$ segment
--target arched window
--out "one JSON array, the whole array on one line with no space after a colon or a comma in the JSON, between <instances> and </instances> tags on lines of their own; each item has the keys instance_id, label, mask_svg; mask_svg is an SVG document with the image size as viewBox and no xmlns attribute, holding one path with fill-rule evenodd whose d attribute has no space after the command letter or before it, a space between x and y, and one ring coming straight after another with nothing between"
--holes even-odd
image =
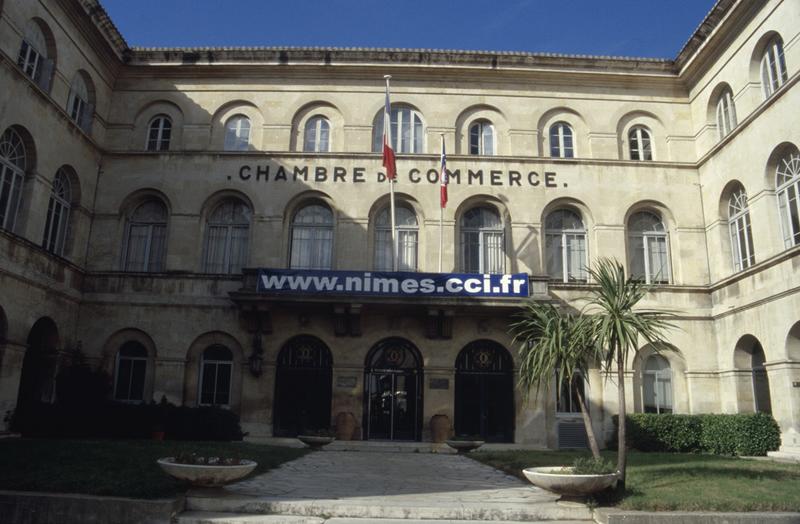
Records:
<instances>
[{"instance_id":1,"label":"arched window","mask_svg":"<svg viewBox=\"0 0 800 524\"><path fill-rule=\"evenodd\" d=\"M652 153L651 136L650 131L646 128L642 126L635 126L628 132L630 159L633 160L652 161L653 157Z\"/></svg>"},{"instance_id":2,"label":"arched window","mask_svg":"<svg viewBox=\"0 0 800 524\"><path fill-rule=\"evenodd\" d=\"M45 91L49 91L53 68L53 61L47 58L47 40L42 30L36 21L30 19L26 25L17 63L24 73L40 86Z\"/></svg>"},{"instance_id":3,"label":"arched window","mask_svg":"<svg viewBox=\"0 0 800 524\"><path fill-rule=\"evenodd\" d=\"M737 124L737 118L732 93L730 89L726 88L720 96L717 103L716 114L719 139L721 140L735 128Z\"/></svg>"},{"instance_id":4,"label":"arched window","mask_svg":"<svg viewBox=\"0 0 800 524\"><path fill-rule=\"evenodd\" d=\"M754 264L755 260L749 212L746 193L744 188L740 188L731 194L728 205L729 220L728 221L730 233L734 270L739 271L747 268Z\"/></svg>"},{"instance_id":5,"label":"arched window","mask_svg":"<svg viewBox=\"0 0 800 524\"><path fill-rule=\"evenodd\" d=\"M60 256L63 256L68 228L71 198L71 190L69 178L62 167L57 172L55 176L49 201L43 241L43 247L50 252Z\"/></svg>"},{"instance_id":6,"label":"arched window","mask_svg":"<svg viewBox=\"0 0 800 524\"><path fill-rule=\"evenodd\" d=\"M418 223L415 213L409 208L405 206L396 206L395 210L396 214L395 219L397 231L398 255L398 271L416 271L418 256ZM379 271L393 271L391 221L390 208L386 207L377 215L375 226L375 269Z\"/></svg>"},{"instance_id":7,"label":"arched window","mask_svg":"<svg viewBox=\"0 0 800 524\"><path fill-rule=\"evenodd\" d=\"M401 105L392 105L391 112L391 133L392 147L396 153L422 153L424 136L422 119L419 113L410 107ZM383 144L384 115L382 110L376 118L373 128L373 152L382 152Z\"/></svg>"},{"instance_id":8,"label":"arched window","mask_svg":"<svg viewBox=\"0 0 800 524\"><path fill-rule=\"evenodd\" d=\"M93 109L89 103L89 91L85 81L81 74L77 73L73 79L70 89L67 106L67 111L73 121L84 130L88 130L91 121Z\"/></svg>"},{"instance_id":9,"label":"arched window","mask_svg":"<svg viewBox=\"0 0 800 524\"><path fill-rule=\"evenodd\" d=\"M545 246L547 275L554 279L565 282L586 282L586 276L587 256L585 227L579 215L572 210L561 209L553 212L548 215L545 222Z\"/></svg>"},{"instance_id":10,"label":"arched window","mask_svg":"<svg viewBox=\"0 0 800 524\"><path fill-rule=\"evenodd\" d=\"M779 210L786 249L800 243L800 153L795 147L792 151L788 152L779 159L776 171L776 185L778 194Z\"/></svg>"},{"instance_id":11,"label":"arched window","mask_svg":"<svg viewBox=\"0 0 800 524\"><path fill-rule=\"evenodd\" d=\"M250 129L251 128L250 121L245 115L235 115L226 121L225 128L224 151L246 151L249 149Z\"/></svg>"},{"instance_id":12,"label":"arched window","mask_svg":"<svg viewBox=\"0 0 800 524\"><path fill-rule=\"evenodd\" d=\"M473 123L469 129L469 153L472 155L495 155L494 140L494 127L488 120L480 120Z\"/></svg>"},{"instance_id":13,"label":"arched window","mask_svg":"<svg viewBox=\"0 0 800 524\"><path fill-rule=\"evenodd\" d=\"M574 158L573 130L569 124L565 122L558 122L550 127L550 151L551 157L562 158Z\"/></svg>"},{"instance_id":14,"label":"arched window","mask_svg":"<svg viewBox=\"0 0 800 524\"><path fill-rule=\"evenodd\" d=\"M122 345L117 354L114 387L114 400L131 402L144 400L144 390L148 355L146 348L136 341L129 341Z\"/></svg>"},{"instance_id":15,"label":"arched window","mask_svg":"<svg viewBox=\"0 0 800 524\"><path fill-rule=\"evenodd\" d=\"M252 211L247 205L237 199L227 199L218 205L210 215L207 222L205 245L204 268L205 273L228 274L240 273L247 260L248 255L249 233Z\"/></svg>"},{"instance_id":16,"label":"arched window","mask_svg":"<svg viewBox=\"0 0 800 524\"><path fill-rule=\"evenodd\" d=\"M230 404L231 385L232 379L233 357L232 352L227 348L220 345L213 345L204 350L201 361L199 388L199 405L205 405L226 406Z\"/></svg>"},{"instance_id":17,"label":"arched window","mask_svg":"<svg viewBox=\"0 0 800 524\"><path fill-rule=\"evenodd\" d=\"M146 150L152 152L165 151L169 151L171 137L172 125L171 119L167 115L160 114L152 119L148 127L148 135L147 139Z\"/></svg>"},{"instance_id":18,"label":"arched window","mask_svg":"<svg viewBox=\"0 0 800 524\"><path fill-rule=\"evenodd\" d=\"M504 243L504 233L502 223L499 214L493 209L486 207L478 207L468 210L461 219L462 263L463 271L469 273L484 273L503 274L505 262Z\"/></svg>"},{"instance_id":19,"label":"arched window","mask_svg":"<svg viewBox=\"0 0 800 524\"><path fill-rule=\"evenodd\" d=\"M305 125L304 148L304 152L327 152L331 149L329 148L330 136L330 123L325 117L317 115L308 119Z\"/></svg>"},{"instance_id":20,"label":"arched window","mask_svg":"<svg viewBox=\"0 0 800 524\"><path fill-rule=\"evenodd\" d=\"M163 271L166 248L166 235L168 214L165 205L158 200L150 199L139 205L129 217L127 227L123 267L125 271L150 272L158 272Z\"/></svg>"},{"instance_id":21,"label":"arched window","mask_svg":"<svg viewBox=\"0 0 800 524\"><path fill-rule=\"evenodd\" d=\"M767 45L761 60L761 67L760 65L762 86L765 98L768 98L788 80L788 75L785 60L782 40L779 36L775 36Z\"/></svg>"},{"instance_id":22,"label":"arched window","mask_svg":"<svg viewBox=\"0 0 800 524\"><path fill-rule=\"evenodd\" d=\"M666 284L670 281L669 252L667 233L662 220L656 215L650 212L644 211L633 214L630 218L628 224L629 271L633 277L643 279L647 284L655 283Z\"/></svg>"},{"instance_id":23,"label":"arched window","mask_svg":"<svg viewBox=\"0 0 800 524\"><path fill-rule=\"evenodd\" d=\"M644 413L672 413L673 409L672 376L670 365L668 361L663 357L659 355L651 355L647 360L644 367L642 384L643 392L643 397Z\"/></svg>"},{"instance_id":24,"label":"arched window","mask_svg":"<svg viewBox=\"0 0 800 524\"><path fill-rule=\"evenodd\" d=\"M13 232L20 202L25 172L27 168L25 146L22 138L13 128L7 128L0 139L0 228Z\"/></svg>"},{"instance_id":25,"label":"arched window","mask_svg":"<svg viewBox=\"0 0 800 524\"><path fill-rule=\"evenodd\" d=\"M321 204L311 204L303 207L294 216L291 229L291 244L290 269L332 269L333 231L333 214L329 208Z\"/></svg>"}]
</instances>

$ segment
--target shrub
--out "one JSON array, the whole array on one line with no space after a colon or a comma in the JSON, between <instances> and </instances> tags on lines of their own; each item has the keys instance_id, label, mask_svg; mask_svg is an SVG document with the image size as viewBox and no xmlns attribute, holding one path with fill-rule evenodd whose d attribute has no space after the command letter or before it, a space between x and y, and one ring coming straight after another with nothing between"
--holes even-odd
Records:
<instances>
[{"instance_id":1,"label":"shrub","mask_svg":"<svg viewBox=\"0 0 800 524\"><path fill-rule=\"evenodd\" d=\"M772 416L764 413L755 414L718 414L696 415L652 414L631 414L627 419L628 442L630 447L643 451L678 452L704 452L722 455L766 455L767 451L776 450L780 445L780 430ZM615 428L619 420L614 416Z\"/></svg>"},{"instance_id":2,"label":"shrub","mask_svg":"<svg viewBox=\"0 0 800 524\"><path fill-rule=\"evenodd\" d=\"M604 458L596 459L592 457L578 457L573 462L572 466L573 468L572 473L576 475L605 474L613 473L616 470L614 464L610 461Z\"/></svg>"},{"instance_id":3,"label":"shrub","mask_svg":"<svg viewBox=\"0 0 800 524\"><path fill-rule=\"evenodd\" d=\"M53 404L39 403L18 411L14 414L13 429L28 437L81 438L149 438L154 430L163 430L169 440L225 441L242 439L243 435L237 414L229 410L215 407L178 407L167 403L135 404L109 403L98 405Z\"/></svg>"}]
</instances>

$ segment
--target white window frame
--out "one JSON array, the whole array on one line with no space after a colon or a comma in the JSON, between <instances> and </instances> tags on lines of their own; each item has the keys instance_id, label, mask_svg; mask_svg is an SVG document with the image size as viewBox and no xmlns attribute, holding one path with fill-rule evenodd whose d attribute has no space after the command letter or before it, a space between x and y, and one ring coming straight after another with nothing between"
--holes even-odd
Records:
<instances>
[{"instance_id":1,"label":"white window frame","mask_svg":"<svg viewBox=\"0 0 800 524\"><path fill-rule=\"evenodd\" d=\"M650 129L643 125L634 125L628 132L628 149L630 160L639 161L652 161L654 157L655 150L654 152L653 136ZM643 145L645 134L646 136L649 147L649 151L643 147ZM636 140L636 147L634 148L634 142L631 138L635 136ZM644 158L646 153L649 153L649 158ZM634 158L634 151L635 153L638 158Z\"/></svg>"},{"instance_id":2,"label":"white window frame","mask_svg":"<svg viewBox=\"0 0 800 524\"><path fill-rule=\"evenodd\" d=\"M331 141L331 127L330 122L324 115L315 115L308 119L304 127L303 148L303 152L329 152ZM321 145L322 131L324 126L327 126L327 136L324 149ZM309 149L309 132L313 133L311 147ZM309 128L313 126L313 130Z\"/></svg>"},{"instance_id":3,"label":"white window frame","mask_svg":"<svg viewBox=\"0 0 800 524\"><path fill-rule=\"evenodd\" d=\"M234 361L232 356L230 360L220 360L206 359L204 356L206 350L212 346L203 351L200 356L200 373L198 381L198 393L197 404L200 406L207 406L230 407L232 398L233 378ZM216 403L218 391L216 386L219 381L220 366L227 365L229 374L228 397L228 403ZM203 401L203 388L206 365L215 365L213 397L213 402L209 403ZM226 350L231 351L227 346Z\"/></svg>"},{"instance_id":4,"label":"white window frame","mask_svg":"<svg viewBox=\"0 0 800 524\"><path fill-rule=\"evenodd\" d=\"M747 196L743 188L739 188L730 195L728 208L729 212L729 218L728 222L731 242L731 249L733 260L733 267L736 272L749 268L755 263L754 249ZM742 252L742 246L744 246L744 252Z\"/></svg>"},{"instance_id":5,"label":"white window frame","mask_svg":"<svg viewBox=\"0 0 800 524\"><path fill-rule=\"evenodd\" d=\"M783 85L787 82L788 77L782 40L776 36L767 45L762 56L760 67L760 71L764 98L768 99Z\"/></svg>"},{"instance_id":6,"label":"white window frame","mask_svg":"<svg viewBox=\"0 0 800 524\"><path fill-rule=\"evenodd\" d=\"M645 284L652 284L655 276L650 267L650 243L655 240L663 238L666 252L666 267L667 273L666 277L659 280L658 284L669 284L672 282L671 253L669 235L663 220L659 215L650 211L642 211L645 213L651 214L659 219L665 231L639 231L635 232L630 230L630 217L628 223L628 240L631 244L641 241L643 245L644 268ZM633 244L628 248L633 250ZM639 212L632 214L631 218ZM630 262L631 258L629 253L628 257Z\"/></svg>"},{"instance_id":7,"label":"white window frame","mask_svg":"<svg viewBox=\"0 0 800 524\"><path fill-rule=\"evenodd\" d=\"M212 231L224 231L224 238L222 247L224 256L221 272L216 271L212 274L234 274L235 269L242 270L233 266L234 233L235 231L244 232L243 250L241 264L243 268L248 262L250 243L250 231L252 223L252 217L246 222L213 222L214 216L221 207L227 205L242 206L249 213L253 213L248 205L236 198L229 200L224 200L214 207L207 220L206 225L203 259L203 271L209 274L211 262Z\"/></svg>"},{"instance_id":8,"label":"white window frame","mask_svg":"<svg viewBox=\"0 0 800 524\"><path fill-rule=\"evenodd\" d=\"M152 119L148 125L145 147L145 151L152 152L157 152L168 151L170 147L172 135L172 121L170 117L163 114L159 114ZM164 137L165 131L169 131L169 137ZM156 138L151 137L154 130L156 131Z\"/></svg>"},{"instance_id":9,"label":"white window frame","mask_svg":"<svg viewBox=\"0 0 800 524\"><path fill-rule=\"evenodd\" d=\"M461 262L462 270L466 273L487 274L487 261L485 255L489 246L487 237L494 236L500 236L499 251L499 255L502 265L499 272L493 274L502 274L505 272L506 260L506 246L505 231L503 226L502 219L497 211L485 206L478 206L478 208L490 213L496 214L500 222L497 227L482 226L478 227L465 227L463 223L466 213L461 218ZM478 262L479 266L476 270L467 267L468 260L467 253L467 235L478 233L478 245L479 253Z\"/></svg>"},{"instance_id":10,"label":"white window frame","mask_svg":"<svg viewBox=\"0 0 800 524\"><path fill-rule=\"evenodd\" d=\"M796 216L800 218L800 152L795 149L780 158L776 170L776 182L778 202L778 208L784 241L784 248L788 249L800 243L800 227L793 226L792 215L793 210Z\"/></svg>"},{"instance_id":11,"label":"white window frame","mask_svg":"<svg viewBox=\"0 0 800 524\"><path fill-rule=\"evenodd\" d=\"M140 403L144 401L147 378L147 370L149 357L146 355L143 357L134 357L121 355L121 350L125 344L123 344L117 352L115 363L115 369L113 389L112 391L114 401L128 403ZM144 362L143 390L142 391L142 399L122 398L117 397L117 387L119 383L120 365L121 360L127 360L133 362ZM129 398L130 396L131 384L133 380L134 367L132 363L130 376L128 378L129 382L128 386Z\"/></svg>"},{"instance_id":12,"label":"white window frame","mask_svg":"<svg viewBox=\"0 0 800 524\"><path fill-rule=\"evenodd\" d=\"M411 107L403 104L392 104L390 117L391 145L396 154L421 154L425 152L425 122L420 113ZM383 147L384 120L384 114L382 109L377 116L373 128L373 152L381 152ZM398 132L405 124L409 126L408 140L407 147L403 147L402 133ZM419 133L417 133L417 119L419 123Z\"/></svg>"},{"instance_id":13,"label":"white window frame","mask_svg":"<svg viewBox=\"0 0 800 524\"><path fill-rule=\"evenodd\" d=\"M647 413L646 394L646 376L652 376L654 389L653 394L656 403L655 408L655 414L670 413L674 413L674 383L671 363L664 357L660 355L651 355L643 362L642 373L642 411ZM659 383L667 381L671 387L669 387L672 398L669 399L669 407L662 403L658 393ZM647 370L647 363L654 358L662 358L667 364L667 369L655 370Z\"/></svg>"},{"instance_id":14,"label":"white window frame","mask_svg":"<svg viewBox=\"0 0 800 524\"><path fill-rule=\"evenodd\" d=\"M63 256L67 237L69 233L69 225L71 206L71 186L69 177L63 169L59 169L54 179L47 210L47 216L43 238L43 247L48 251L58 256Z\"/></svg>"},{"instance_id":15,"label":"white window frame","mask_svg":"<svg viewBox=\"0 0 800 524\"><path fill-rule=\"evenodd\" d=\"M717 101L716 113L717 125L719 136L719 141L726 137L737 125L737 119L733 97L730 89L725 89Z\"/></svg>"},{"instance_id":16,"label":"white window frame","mask_svg":"<svg viewBox=\"0 0 800 524\"><path fill-rule=\"evenodd\" d=\"M27 164L27 156L24 141L20 135L12 128L7 128L0 137L0 228L9 231L14 231L22 200L22 192Z\"/></svg>"},{"instance_id":17,"label":"white window frame","mask_svg":"<svg viewBox=\"0 0 800 524\"><path fill-rule=\"evenodd\" d=\"M154 221L150 222L138 221L134 219L136 211L151 200L147 200L137 205L127 220L122 267L125 272L160 272L164 270L164 267L167 248L167 237L168 211L164 222ZM130 243L132 240L132 230L136 227L143 227L147 228L147 233L145 239L143 260L145 267L130 269L131 262L129 259L130 249ZM163 228L164 232L164 246L162 251L156 259L152 259L151 252L153 245L154 232L156 228ZM154 199L154 201L160 205L167 211L166 207L161 201ZM157 263L159 267L152 267Z\"/></svg>"},{"instance_id":18,"label":"white window frame","mask_svg":"<svg viewBox=\"0 0 800 524\"><path fill-rule=\"evenodd\" d=\"M560 237L561 241L561 252L562 274L560 280L565 283L574 282L579 282L584 283L588 281L588 275L587 271L588 263L588 245L585 224L583 229L545 229L545 249L549 243L547 241L548 237ZM583 267L577 269L582 276L582 278L570 278L569 269L570 252L568 248L568 238L576 238L581 236L584 246L584 257ZM549 214L566 211L575 214L583 224L582 218L580 214L570 209L556 209ZM545 260L547 260L547 251L545 254ZM547 223L547 217L544 222ZM548 275L552 278L554 275Z\"/></svg>"},{"instance_id":19,"label":"white window frame","mask_svg":"<svg viewBox=\"0 0 800 524\"><path fill-rule=\"evenodd\" d=\"M477 120L470 125L468 130L469 154L480 156L494 156L496 151L496 135L494 126L489 120ZM473 144L473 134L477 128L477 144ZM487 147L486 139L487 135L491 138L491 147ZM472 150L477 148L477 152Z\"/></svg>"},{"instance_id":20,"label":"white window frame","mask_svg":"<svg viewBox=\"0 0 800 524\"><path fill-rule=\"evenodd\" d=\"M327 205L320 202L310 202L298 208L293 217L290 232L290 244L288 265L290 269L321 270L330 270L333 266L335 227L333 211ZM322 223L298 223L297 220L300 213L309 208L316 206L327 211L330 221ZM295 249L299 249L298 245L300 240L308 243L310 257L324 253L325 244L327 243L328 257L327 263L321 259L310 260L310 264L303 264L300 258L302 254L298 251L295 258ZM296 234L301 231L309 232L310 236L302 239Z\"/></svg>"},{"instance_id":21,"label":"white window frame","mask_svg":"<svg viewBox=\"0 0 800 524\"><path fill-rule=\"evenodd\" d=\"M549 129L550 149L550 156L556 158L575 158L576 154L575 139L574 131L569 123L562 121L554 123ZM567 134L572 142L571 146L567 147L565 141ZM554 154L554 148L556 153Z\"/></svg>"},{"instance_id":22,"label":"white window frame","mask_svg":"<svg viewBox=\"0 0 800 524\"><path fill-rule=\"evenodd\" d=\"M396 212L401 209L407 210L414 218L414 225L396 223L398 250L398 271L417 271L419 260L419 229L417 216L412 208L399 204L396 208ZM389 208L384 208L377 216L375 230L374 266L376 271L393 271L391 236L391 216L386 224L381 224L379 220L384 213L389 214ZM413 252L413 264L408 262L408 254ZM385 260L382 254L386 251L387 246L390 254Z\"/></svg>"},{"instance_id":23,"label":"white window frame","mask_svg":"<svg viewBox=\"0 0 800 524\"><path fill-rule=\"evenodd\" d=\"M252 129L252 124L246 115L238 114L229 118L226 122L224 128L224 151L248 151L250 147L250 137Z\"/></svg>"}]
</instances>

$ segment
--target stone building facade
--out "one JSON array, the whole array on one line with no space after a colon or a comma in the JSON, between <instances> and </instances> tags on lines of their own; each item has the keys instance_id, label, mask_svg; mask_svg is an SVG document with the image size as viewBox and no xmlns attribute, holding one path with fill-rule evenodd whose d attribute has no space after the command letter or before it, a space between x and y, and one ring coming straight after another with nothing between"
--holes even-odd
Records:
<instances>
[{"instance_id":1,"label":"stone building facade","mask_svg":"<svg viewBox=\"0 0 800 524\"><path fill-rule=\"evenodd\" d=\"M507 331L519 298L362 296L343 293L258 293L256 268L365 272L387 270L389 192L380 156L385 74L392 75L392 122L398 155L396 192L400 270L424 273L528 273L533 298L577 305L591 287L584 267L600 257L615 257L654 286L646 305L679 311L679 328L669 334L675 351L657 355L644 346L629 365L629 410L686 413L772 412L781 427L784 452L800 452L800 407L800 130L795 117L800 111L800 3L788 0L719 0L674 60L432 50L268 48L130 49L97 0L0 1L0 163L0 412L11 412L24 399L55 400L54 379L64 357L77 348L108 373L116 400L225 405L238 413L251 436L293 435L302 428L332 425L351 413L357 439L430 440L430 418L446 414L459 433L479 433L492 440L546 447L574 445L581 437L569 387L585 387L599 430L609 431L617 408L613 382L594 370L585 382L524 399L513 378L517 356ZM441 135L448 152L449 202L440 222L438 175ZM438 267L440 230L443 266Z\"/></svg>"}]
</instances>

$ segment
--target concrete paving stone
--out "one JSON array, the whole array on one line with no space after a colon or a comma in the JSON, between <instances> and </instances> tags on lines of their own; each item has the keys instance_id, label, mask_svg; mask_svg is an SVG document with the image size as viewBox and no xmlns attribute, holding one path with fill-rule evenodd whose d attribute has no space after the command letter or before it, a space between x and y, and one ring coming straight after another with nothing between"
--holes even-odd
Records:
<instances>
[{"instance_id":1,"label":"concrete paving stone","mask_svg":"<svg viewBox=\"0 0 800 524\"><path fill-rule=\"evenodd\" d=\"M324 451L312 453L264 474L220 489L191 491L187 498L187 510L194 511L295 515L334 518L437 520L486 521L591 520L591 512L585 505L556 503L558 496L535 487L507 474L462 456L414 453Z\"/></svg>"},{"instance_id":2,"label":"concrete paving stone","mask_svg":"<svg viewBox=\"0 0 800 524\"><path fill-rule=\"evenodd\" d=\"M318 517L293 516L289 515L266 515L260 514L250 515L230 513L214 512L185 512L177 517L177 524L323 524L326 519Z\"/></svg>"}]
</instances>

